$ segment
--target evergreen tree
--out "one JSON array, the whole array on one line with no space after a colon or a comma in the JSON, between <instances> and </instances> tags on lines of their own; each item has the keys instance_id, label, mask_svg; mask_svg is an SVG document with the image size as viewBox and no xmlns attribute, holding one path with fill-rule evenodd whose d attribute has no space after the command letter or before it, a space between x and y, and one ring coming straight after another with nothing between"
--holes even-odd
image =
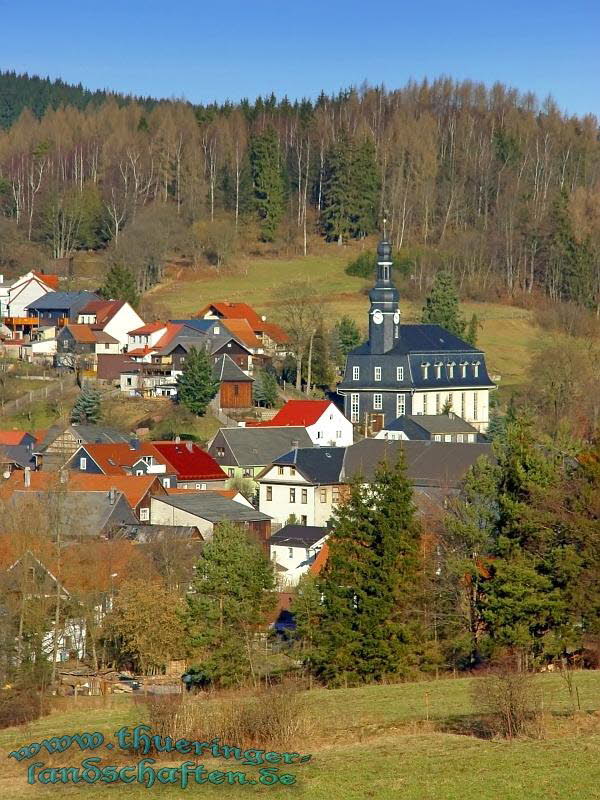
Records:
<instances>
[{"instance_id":1,"label":"evergreen tree","mask_svg":"<svg viewBox=\"0 0 600 800\"><path fill-rule=\"evenodd\" d=\"M405 673L408 666L411 618L418 567L417 556L419 533L415 519L411 485L406 476L403 455L394 467L384 462L377 467L373 482L368 486L363 486L358 477L351 486L348 499L336 511L329 541L329 558L318 585L322 598L322 616L315 637L315 651L312 662L316 675L330 685L376 681Z\"/></svg>"},{"instance_id":2,"label":"evergreen tree","mask_svg":"<svg viewBox=\"0 0 600 800\"><path fill-rule=\"evenodd\" d=\"M274 128L269 128L263 133L255 136L251 143L250 158L255 206L261 226L261 234L264 241L273 241L276 231L283 216L285 207L285 183L281 163L278 140Z\"/></svg>"},{"instance_id":3,"label":"evergreen tree","mask_svg":"<svg viewBox=\"0 0 600 800\"><path fill-rule=\"evenodd\" d=\"M253 391L254 401L256 405L268 408L273 408L277 402L279 392L279 388L275 376L270 372L263 369L256 376L253 386Z\"/></svg>"},{"instance_id":4,"label":"evergreen tree","mask_svg":"<svg viewBox=\"0 0 600 800\"><path fill-rule=\"evenodd\" d=\"M107 274L104 286L99 290L99 294L105 299L120 300L125 301L135 308L140 300L137 291L135 278L132 272L126 267L118 263L114 263L110 268Z\"/></svg>"},{"instance_id":5,"label":"evergreen tree","mask_svg":"<svg viewBox=\"0 0 600 800\"><path fill-rule=\"evenodd\" d=\"M215 379L211 362L208 355L204 349L191 348L185 361L182 373L177 379L177 402L185 407L198 416L204 415L209 403L216 395L219 389L219 381Z\"/></svg>"},{"instance_id":6,"label":"evergreen tree","mask_svg":"<svg viewBox=\"0 0 600 800\"><path fill-rule=\"evenodd\" d=\"M344 315L335 325L334 333L336 362L340 370L345 367L346 360L348 353L360 344L361 340L360 332L357 324L349 315Z\"/></svg>"},{"instance_id":7,"label":"evergreen tree","mask_svg":"<svg viewBox=\"0 0 600 800\"><path fill-rule=\"evenodd\" d=\"M229 523L223 523L215 527L213 538L205 545L196 569L191 592L187 596L187 610L185 621L190 645L201 652L201 671L215 684L225 686L239 685L249 677L256 678L255 659L259 657L256 651L255 635L264 625L265 615L274 604L275 577L272 565L259 544L242 527Z\"/></svg>"},{"instance_id":8,"label":"evergreen tree","mask_svg":"<svg viewBox=\"0 0 600 800\"><path fill-rule=\"evenodd\" d=\"M101 397L99 392L85 383L75 403L71 412L71 422L83 424L87 423L96 424L99 420L101 416Z\"/></svg>"},{"instance_id":9,"label":"evergreen tree","mask_svg":"<svg viewBox=\"0 0 600 800\"><path fill-rule=\"evenodd\" d=\"M422 312L421 322L427 324L434 324L439 325L459 338L464 336L466 324L460 312L459 305L459 300L452 275L444 271L439 271L436 276L435 280Z\"/></svg>"},{"instance_id":10,"label":"evergreen tree","mask_svg":"<svg viewBox=\"0 0 600 800\"><path fill-rule=\"evenodd\" d=\"M340 245L352 232L352 215L354 211L354 195L351 145L346 133L342 132L331 148L327 156L323 190L323 210L321 216L321 223L323 231L328 241L337 241Z\"/></svg>"},{"instance_id":11,"label":"evergreen tree","mask_svg":"<svg viewBox=\"0 0 600 800\"><path fill-rule=\"evenodd\" d=\"M381 183L380 173L377 161L377 156L374 142L371 137L365 137L354 149L352 161L352 180L353 204L351 216L353 237L361 238L376 231Z\"/></svg>"},{"instance_id":12,"label":"evergreen tree","mask_svg":"<svg viewBox=\"0 0 600 800\"><path fill-rule=\"evenodd\" d=\"M474 347L478 346L477 345L478 332L481 326L481 324L476 314L474 312L468 324L466 332L464 336L465 341L466 341Z\"/></svg>"},{"instance_id":13,"label":"evergreen tree","mask_svg":"<svg viewBox=\"0 0 600 800\"><path fill-rule=\"evenodd\" d=\"M322 320L321 320L314 336L312 352L312 374L311 378L313 385L324 387L329 386L335 379L332 368L330 348L330 337L329 333L325 328Z\"/></svg>"}]
</instances>

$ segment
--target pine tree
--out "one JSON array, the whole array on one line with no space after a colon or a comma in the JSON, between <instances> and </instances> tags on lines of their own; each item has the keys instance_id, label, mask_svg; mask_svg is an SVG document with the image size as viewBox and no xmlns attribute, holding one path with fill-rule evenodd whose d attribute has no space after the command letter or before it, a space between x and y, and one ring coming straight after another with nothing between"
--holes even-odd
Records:
<instances>
[{"instance_id":1,"label":"pine tree","mask_svg":"<svg viewBox=\"0 0 600 800\"><path fill-rule=\"evenodd\" d=\"M352 224L352 235L356 238L361 238L377 230L377 222L381 182L374 140L370 137L366 137L355 146L352 159L352 189L353 199L351 216Z\"/></svg>"},{"instance_id":2,"label":"pine tree","mask_svg":"<svg viewBox=\"0 0 600 800\"><path fill-rule=\"evenodd\" d=\"M361 340L360 332L357 323L350 317L345 315L336 323L334 333L336 362L342 370L345 365L348 353L360 344Z\"/></svg>"},{"instance_id":3,"label":"pine tree","mask_svg":"<svg viewBox=\"0 0 600 800\"><path fill-rule=\"evenodd\" d=\"M139 302L139 296L137 292L136 283L133 273L126 267L115 262L110 268L107 274L104 286L99 290L99 294L105 299L126 301L135 308Z\"/></svg>"},{"instance_id":4,"label":"pine tree","mask_svg":"<svg viewBox=\"0 0 600 800\"><path fill-rule=\"evenodd\" d=\"M481 324L476 314L474 312L468 324L467 330L464 336L465 341L466 341L474 347L478 346L477 345L478 332L481 326Z\"/></svg>"},{"instance_id":5,"label":"pine tree","mask_svg":"<svg viewBox=\"0 0 600 800\"><path fill-rule=\"evenodd\" d=\"M275 376L270 372L266 370L261 370L256 376L253 388L254 401L256 405L268 408L272 408L276 405L278 397L279 389Z\"/></svg>"},{"instance_id":6,"label":"pine tree","mask_svg":"<svg viewBox=\"0 0 600 800\"><path fill-rule=\"evenodd\" d=\"M328 241L337 241L340 245L350 235L352 228L352 215L354 208L354 194L351 144L346 133L342 132L328 153L325 168L325 174L323 192L323 209L321 217L321 223L323 231Z\"/></svg>"},{"instance_id":7,"label":"pine tree","mask_svg":"<svg viewBox=\"0 0 600 800\"><path fill-rule=\"evenodd\" d=\"M421 322L425 324L434 324L439 325L459 338L464 336L466 324L459 308L459 300L452 275L444 271L438 272L422 313Z\"/></svg>"},{"instance_id":8,"label":"pine tree","mask_svg":"<svg viewBox=\"0 0 600 800\"><path fill-rule=\"evenodd\" d=\"M99 421L101 415L101 397L99 392L85 383L75 403L71 412L70 422L84 424L88 423L95 424Z\"/></svg>"},{"instance_id":9,"label":"pine tree","mask_svg":"<svg viewBox=\"0 0 600 800\"><path fill-rule=\"evenodd\" d=\"M212 364L205 350L201 349L191 348L185 361L182 373L177 379L177 402L187 408L198 416L204 415L209 403L216 395L219 389L219 382L214 377Z\"/></svg>"},{"instance_id":10,"label":"pine tree","mask_svg":"<svg viewBox=\"0 0 600 800\"><path fill-rule=\"evenodd\" d=\"M404 673L408 665L411 617L418 566L417 554L419 533L415 519L411 485L406 477L403 455L393 467L384 462L376 470L373 482L368 486L362 485L359 478L351 485L348 499L336 510L329 542L329 558L318 586L322 596L322 616L315 640L313 667L317 676L330 685L376 681Z\"/></svg>"},{"instance_id":11,"label":"pine tree","mask_svg":"<svg viewBox=\"0 0 600 800\"><path fill-rule=\"evenodd\" d=\"M263 628L265 615L274 604L275 577L272 565L259 544L242 527L229 523L222 523L215 528L213 537L205 546L196 568L192 592L187 595L187 612L185 620L190 644L203 653L201 670L215 684L225 686L239 685L250 676L256 678L255 658L258 658L255 641L256 632Z\"/></svg>"},{"instance_id":12,"label":"pine tree","mask_svg":"<svg viewBox=\"0 0 600 800\"><path fill-rule=\"evenodd\" d=\"M313 340L312 357L312 373L311 380L314 386L327 387L335 380L332 369L330 347L330 336L321 319Z\"/></svg>"},{"instance_id":13,"label":"pine tree","mask_svg":"<svg viewBox=\"0 0 600 800\"><path fill-rule=\"evenodd\" d=\"M255 136L251 143L250 158L255 206L261 226L261 236L264 241L273 241L277 229L284 213L285 203L285 183L282 169L277 136L273 128L269 128L263 133Z\"/></svg>"}]
</instances>

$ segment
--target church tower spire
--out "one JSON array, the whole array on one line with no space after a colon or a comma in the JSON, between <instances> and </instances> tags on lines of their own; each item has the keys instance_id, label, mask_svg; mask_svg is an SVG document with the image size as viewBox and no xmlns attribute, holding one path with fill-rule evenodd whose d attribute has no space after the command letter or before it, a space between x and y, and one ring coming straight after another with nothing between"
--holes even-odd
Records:
<instances>
[{"instance_id":1,"label":"church tower spire","mask_svg":"<svg viewBox=\"0 0 600 800\"><path fill-rule=\"evenodd\" d=\"M369 346L372 354L382 354L391 350L396 344L399 334L399 324L400 320L399 307L399 293L391 279L392 261L391 245L384 237L377 247L377 276L375 285L369 294L370 303L369 320Z\"/></svg>"}]
</instances>

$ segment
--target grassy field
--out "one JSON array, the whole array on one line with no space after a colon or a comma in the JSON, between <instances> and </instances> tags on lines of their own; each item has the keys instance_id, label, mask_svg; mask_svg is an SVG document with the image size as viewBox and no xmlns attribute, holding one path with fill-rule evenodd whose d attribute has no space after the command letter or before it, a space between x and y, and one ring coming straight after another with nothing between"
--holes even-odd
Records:
<instances>
[{"instance_id":1,"label":"grassy field","mask_svg":"<svg viewBox=\"0 0 600 800\"><path fill-rule=\"evenodd\" d=\"M165 282L151 291L148 296L175 319L196 312L212 300L246 301L273 321L279 320L276 294L282 285L301 276L311 282L323 300L328 319L333 321L343 314L349 314L365 329L368 307L367 293L371 282L346 275L344 270L351 256L346 250L333 247L327 252L302 258L274 258L258 257L244 261L234 269L220 274L213 270L190 271L184 269L170 272ZM478 343L487 351L490 372L500 375L503 390L520 385L523 381L529 362L529 349L539 331L533 323L531 313L525 309L496 303L480 303L466 302L462 306L467 318L476 313L482 324ZM401 291L402 318L405 323L419 321L421 303L403 299Z\"/></svg>"},{"instance_id":2,"label":"grassy field","mask_svg":"<svg viewBox=\"0 0 600 800\"><path fill-rule=\"evenodd\" d=\"M297 776L295 786L189 786L188 790L156 784L150 791L139 785L27 785L26 777L27 762L6 761L0 776L0 797L12 800L82 796L106 800L120 794L133 800L155 796L171 799L191 796L198 791L209 797L268 796L277 800L294 797L310 800L363 800L369 798L412 800L509 800L520 797L536 800L560 800L576 796L597 797L600 784L600 672L581 672L575 678L583 711L570 718L571 705L565 682L557 675L538 676L545 707L544 737L512 741L482 739L455 733L465 721L475 719L470 690L473 678L334 691L316 690L305 695L314 725L314 736L297 749L312 754L311 762L286 769ZM143 723L143 710L126 697L65 699L61 710L31 725L0 731L0 749L6 756L13 748L54 735L97 730L108 736L124 725ZM196 760L208 769L243 769L250 778L258 775L258 767L237 767L205 757ZM86 756L72 748L59 764L75 766ZM115 757L98 749L105 763L116 763ZM187 756L165 763L180 764ZM34 760L49 762L40 755Z\"/></svg>"}]
</instances>

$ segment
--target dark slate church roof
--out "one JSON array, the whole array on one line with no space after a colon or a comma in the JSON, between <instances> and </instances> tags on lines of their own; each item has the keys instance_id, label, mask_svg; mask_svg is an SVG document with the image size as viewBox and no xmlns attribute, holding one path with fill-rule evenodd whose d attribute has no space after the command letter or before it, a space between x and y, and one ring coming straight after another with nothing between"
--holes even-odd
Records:
<instances>
[{"instance_id":1,"label":"dark slate church roof","mask_svg":"<svg viewBox=\"0 0 600 800\"><path fill-rule=\"evenodd\" d=\"M478 434L477 429L456 414L441 414L439 415L404 415L385 425L384 429L390 431L404 431L412 439L427 439L436 434L454 434L459 433Z\"/></svg>"},{"instance_id":2,"label":"dark slate church roof","mask_svg":"<svg viewBox=\"0 0 600 800\"><path fill-rule=\"evenodd\" d=\"M396 354L421 353L425 354L434 352L455 353L480 353L481 351L447 331L439 325L429 324L401 324L399 328L399 337L397 343L392 350L388 351L385 355ZM351 352L357 355L372 355L367 341Z\"/></svg>"}]
</instances>

